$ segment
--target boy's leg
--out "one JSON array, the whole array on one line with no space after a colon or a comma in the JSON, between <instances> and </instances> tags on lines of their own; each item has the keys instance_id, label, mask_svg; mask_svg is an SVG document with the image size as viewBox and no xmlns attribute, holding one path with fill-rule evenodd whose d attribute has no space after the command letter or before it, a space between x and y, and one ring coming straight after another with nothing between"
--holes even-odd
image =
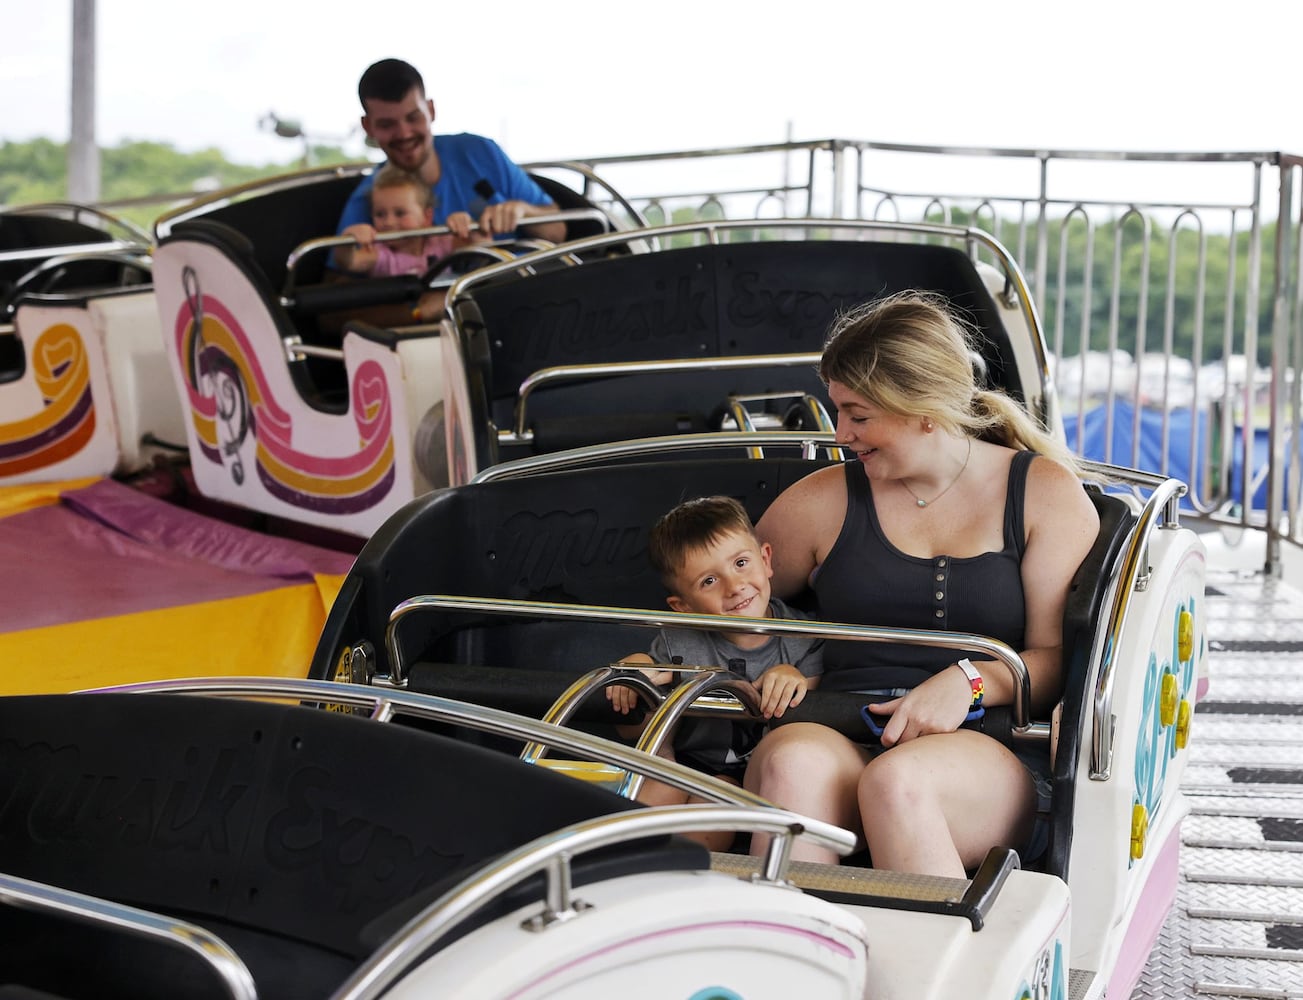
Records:
<instances>
[{"instance_id":1,"label":"boy's leg","mask_svg":"<svg viewBox=\"0 0 1303 1000\"><path fill-rule=\"evenodd\" d=\"M648 806L681 805L691 802L705 802L705 800L663 783L648 779L644 782L636 800ZM684 834L685 838L698 842L712 851L727 851L732 845L736 836L733 831L702 831ZM657 751L657 756L673 761L676 759L672 747L667 744ZM726 774L713 775L728 783L740 786L740 782Z\"/></svg>"}]
</instances>

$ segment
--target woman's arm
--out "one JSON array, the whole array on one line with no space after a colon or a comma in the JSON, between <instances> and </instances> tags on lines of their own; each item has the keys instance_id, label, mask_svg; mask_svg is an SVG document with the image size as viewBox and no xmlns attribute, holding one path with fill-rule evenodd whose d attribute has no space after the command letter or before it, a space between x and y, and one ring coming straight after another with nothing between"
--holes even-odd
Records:
<instances>
[{"instance_id":1,"label":"woman's arm","mask_svg":"<svg viewBox=\"0 0 1303 1000\"><path fill-rule=\"evenodd\" d=\"M1027 542L1021 566L1026 615L1025 648L1021 653L1031 676L1033 712L1046 713L1058 701L1062 692L1062 622L1072 579L1100 532L1098 514L1077 477L1065 467L1043 456L1032 461L1028 474L1024 520ZM1012 683L1006 672L993 666L982 674L995 695L994 704L1009 704L1012 700Z\"/></svg>"},{"instance_id":2,"label":"woman's arm","mask_svg":"<svg viewBox=\"0 0 1303 1000\"><path fill-rule=\"evenodd\" d=\"M824 559L841 530L847 504L844 469L838 465L818 470L789 487L771 504L756 526L758 538L772 546L772 593L779 598L788 598L808 588L810 574Z\"/></svg>"}]
</instances>

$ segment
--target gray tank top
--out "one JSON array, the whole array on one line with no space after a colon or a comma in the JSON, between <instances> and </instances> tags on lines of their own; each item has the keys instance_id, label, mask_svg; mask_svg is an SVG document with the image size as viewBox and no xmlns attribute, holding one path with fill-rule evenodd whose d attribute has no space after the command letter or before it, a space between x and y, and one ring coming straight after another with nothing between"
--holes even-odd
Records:
<instances>
[{"instance_id":1,"label":"gray tank top","mask_svg":"<svg viewBox=\"0 0 1303 1000\"><path fill-rule=\"evenodd\" d=\"M818 617L824 620L894 627L972 632L1000 639L1016 651L1024 648L1025 610L1020 565L1025 546L1024 505L1027 470L1036 453L1019 450L1011 462L1005 504L1002 550L964 558L940 556L930 559L906 555L887 541L877 517L869 480L858 459L845 463L848 506L842 530L824 562L816 569L812 584L818 603ZM825 645L823 689L853 691L912 687L962 657L979 653L889 644L828 640Z\"/></svg>"}]
</instances>

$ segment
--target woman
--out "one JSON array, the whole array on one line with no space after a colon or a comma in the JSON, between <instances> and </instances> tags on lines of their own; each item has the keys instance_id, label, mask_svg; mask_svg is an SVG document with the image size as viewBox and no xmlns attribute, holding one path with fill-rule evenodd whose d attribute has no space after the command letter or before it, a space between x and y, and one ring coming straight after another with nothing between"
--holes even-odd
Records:
<instances>
[{"instance_id":1,"label":"woman","mask_svg":"<svg viewBox=\"0 0 1303 1000\"><path fill-rule=\"evenodd\" d=\"M778 497L758 524L759 537L773 545L773 594L786 598L812 586L823 620L977 633L1000 639L1020 653L1030 672L1033 713L1046 713L1061 695L1061 625L1071 578L1098 534L1098 515L1074 473L1072 456L1002 393L978 389L965 328L935 297L906 292L861 308L837 321L823 352L819 371L837 411L837 441L854 453L854 460L810 474ZM994 845L1018 847L1029 861L1045 846L1031 842L1037 811L1049 807L1049 753L1038 746L1014 752L985 734L959 728L980 695L985 706L1011 704L1014 686L1002 663L952 651L850 641L826 643L823 689L868 692L875 713L888 716L881 742L886 751L872 751L819 724L788 724L769 732L751 756L744 785L779 805L863 833L875 867L963 878ZM798 840L793 858L833 862L836 856ZM762 853L767 839L755 837L753 853Z\"/></svg>"}]
</instances>

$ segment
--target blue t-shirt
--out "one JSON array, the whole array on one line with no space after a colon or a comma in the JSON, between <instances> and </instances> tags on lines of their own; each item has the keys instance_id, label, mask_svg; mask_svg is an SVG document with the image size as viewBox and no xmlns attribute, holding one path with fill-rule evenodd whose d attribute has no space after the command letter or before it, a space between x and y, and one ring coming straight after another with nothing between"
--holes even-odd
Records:
<instances>
[{"instance_id":1,"label":"blue t-shirt","mask_svg":"<svg viewBox=\"0 0 1303 1000\"><path fill-rule=\"evenodd\" d=\"M511 160L492 139L469 133L434 135L433 146L441 167L440 179L433 187L434 209L433 224L443 226L448 215L458 211L467 211L476 221L487 205L510 200L522 201L534 205L546 205L552 202L536 182ZM370 194L374 173L362 179L345 204L337 229L339 233L351 225L371 222Z\"/></svg>"}]
</instances>

